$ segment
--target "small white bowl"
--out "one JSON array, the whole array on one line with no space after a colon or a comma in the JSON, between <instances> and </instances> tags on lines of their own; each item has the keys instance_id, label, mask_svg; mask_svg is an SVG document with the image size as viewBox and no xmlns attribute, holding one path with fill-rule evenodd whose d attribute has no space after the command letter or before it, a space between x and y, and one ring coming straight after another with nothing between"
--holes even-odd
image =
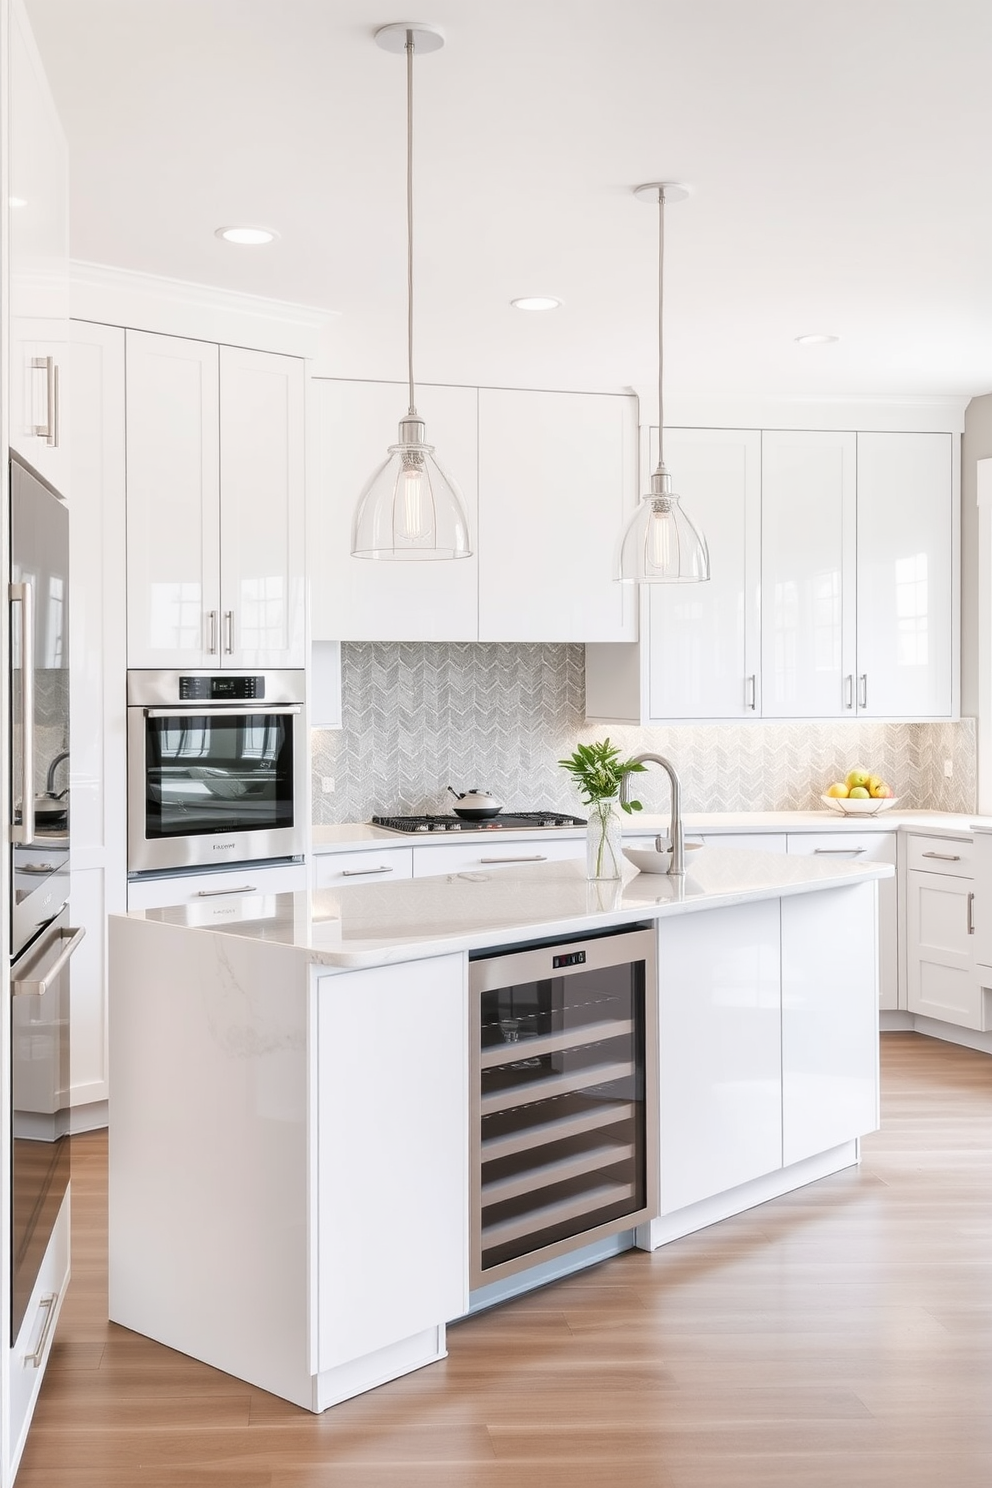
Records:
<instances>
[{"instance_id":1,"label":"small white bowl","mask_svg":"<svg viewBox=\"0 0 992 1488\"><path fill-rule=\"evenodd\" d=\"M841 814L848 815L865 815L872 816L896 806L899 798L894 797L882 798L838 798L822 794L821 799L827 806Z\"/></svg>"},{"instance_id":2,"label":"small white bowl","mask_svg":"<svg viewBox=\"0 0 992 1488\"><path fill-rule=\"evenodd\" d=\"M653 849L623 847L623 855L641 872L647 874L663 874L669 871L672 856L670 848L666 851L660 852ZM698 861L705 843L685 842L685 870L689 873Z\"/></svg>"}]
</instances>

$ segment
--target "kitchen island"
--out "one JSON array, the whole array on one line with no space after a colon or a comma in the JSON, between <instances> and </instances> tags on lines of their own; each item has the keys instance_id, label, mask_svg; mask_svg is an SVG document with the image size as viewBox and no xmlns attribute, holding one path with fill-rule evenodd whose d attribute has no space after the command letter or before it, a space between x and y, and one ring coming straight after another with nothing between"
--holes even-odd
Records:
<instances>
[{"instance_id":1,"label":"kitchen island","mask_svg":"<svg viewBox=\"0 0 992 1488\"><path fill-rule=\"evenodd\" d=\"M111 1056L115 1079L110 1142L110 1317L116 1321L316 1412L445 1355L445 1327L479 1299L472 1233L473 1050L469 957L649 927L658 970L645 990L649 1044L643 1100L652 1127L645 1151L650 1208L612 1246L650 1248L856 1162L858 1138L877 1124L877 883L892 867L706 848L685 880L631 873L621 884L589 883L575 862L548 863L113 917L111 921ZM547 1268L515 1276L518 1290L549 1278ZM607 1249L576 1251L572 1265L602 1259Z\"/></svg>"}]
</instances>

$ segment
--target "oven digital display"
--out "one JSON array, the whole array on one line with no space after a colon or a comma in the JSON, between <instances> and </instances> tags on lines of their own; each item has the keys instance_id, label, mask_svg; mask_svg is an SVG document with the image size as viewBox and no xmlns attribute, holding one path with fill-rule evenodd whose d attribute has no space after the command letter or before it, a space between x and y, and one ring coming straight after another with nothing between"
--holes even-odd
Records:
<instances>
[{"instance_id":1,"label":"oven digital display","mask_svg":"<svg viewBox=\"0 0 992 1488\"><path fill-rule=\"evenodd\" d=\"M209 676L180 676L179 681L179 695L181 700L228 702L263 699L265 695L265 677L260 675L250 676L213 675Z\"/></svg>"}]
</instances>

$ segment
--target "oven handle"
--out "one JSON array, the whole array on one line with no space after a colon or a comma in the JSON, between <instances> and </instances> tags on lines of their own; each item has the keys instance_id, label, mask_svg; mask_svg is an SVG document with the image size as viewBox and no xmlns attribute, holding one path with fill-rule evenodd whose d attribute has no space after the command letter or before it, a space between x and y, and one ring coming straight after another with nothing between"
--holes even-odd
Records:
<instances>
[{"instance_id":1,"label":"oven handle","mask_svg":"<svg viewBox=\"0 0 992 1488\"><path fill-rule=\"evenodd\" d=\"M215 704L193 708L147 708L143 710L147 718L185 718L211 716L236 717L246 717L260 715L297 715L303 712L301 704L272 705L261 705L249 707L235 707L224 704Z\"/></svg>"},{"instance_id":2,"label":"oven handle","mask_svg":"<svg viewBox=\"0 0 992 1488\"><path fill-rule=\"evenodd\" d=\"M59 934L59 938L66 942L60 954L44 976L37 979L19 978L11 982L12 996L27 995L42 995L49 990L72 956L86 933L85 927L81 926L77 928L65 927Z\"/></svg>"}]
</instances>

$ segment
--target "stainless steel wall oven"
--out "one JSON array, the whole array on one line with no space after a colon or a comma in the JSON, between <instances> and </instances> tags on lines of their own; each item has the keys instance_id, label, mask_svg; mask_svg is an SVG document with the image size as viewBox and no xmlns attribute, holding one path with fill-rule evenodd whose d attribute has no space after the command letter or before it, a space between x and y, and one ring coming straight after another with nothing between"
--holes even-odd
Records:
<instances>
[{"instance_id":1,"label":"stainless steel wall oven","mask_svg":"<svg viewBox=\"0 0 992 1488\"><path fill-rule=\"evenodd\" d=\"M129 875L302 856L305 851L309 761L303 671L280 671L247 675L167 671L128 672L128 869Z\"/></svg>"}]
</instances>

